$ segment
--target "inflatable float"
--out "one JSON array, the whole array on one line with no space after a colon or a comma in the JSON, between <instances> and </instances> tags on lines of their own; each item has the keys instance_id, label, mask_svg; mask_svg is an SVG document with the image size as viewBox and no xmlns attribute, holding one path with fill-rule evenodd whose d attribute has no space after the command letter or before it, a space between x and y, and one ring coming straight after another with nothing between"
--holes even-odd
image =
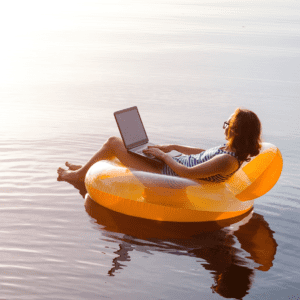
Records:
<instances>
[{"instance_id":1,"label":"inflatable float","mask_svg":"<svg viewBox=\"0 0 300 300\"><path fill-rule=\"evenodd\" d=\"M202 222L223 220L239 216L247 212L253 207L255 199L265 194L275 185L281 174L283 163L281 153L277 147L268 143L263 143L260 153L248 162L244 162L240 169L228 180L222 183L216 183L158 174L129 169L120 163L117 159L105 160L96 163L91 167L86 175L85 184L88 193L93 200L99 204L114 211L131 216L160 221L179 222Z\"/></svg>"}]
</instances>

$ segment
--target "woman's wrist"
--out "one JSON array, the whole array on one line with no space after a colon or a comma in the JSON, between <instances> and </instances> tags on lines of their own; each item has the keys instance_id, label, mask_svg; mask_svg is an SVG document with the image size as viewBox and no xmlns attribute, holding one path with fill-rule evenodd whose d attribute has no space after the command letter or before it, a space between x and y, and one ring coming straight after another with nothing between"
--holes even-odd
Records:
<instances>
[{"instance_id":1,"label":"woman's wrist","mask_svg":"<svg viewBox=\"0 0 300 300\"><path fill-rule=\"evenodd\" d=\"M167 153L163 153L161 157L161 161L162 159L166 164L166 162L168 155Z\"/></svg>"},{"instance_id":2,"label":"woman's wrist","mask_svg":"<svg viewBox=\"0 0 300 300\"><path fill-rule=\"evenodd\" d=\"M163 153L161 159L162 160L167 164L169 164L170 161L173 161L173 158L169 155L167 154L169 153Z\"/></svg>"}]
</instances>

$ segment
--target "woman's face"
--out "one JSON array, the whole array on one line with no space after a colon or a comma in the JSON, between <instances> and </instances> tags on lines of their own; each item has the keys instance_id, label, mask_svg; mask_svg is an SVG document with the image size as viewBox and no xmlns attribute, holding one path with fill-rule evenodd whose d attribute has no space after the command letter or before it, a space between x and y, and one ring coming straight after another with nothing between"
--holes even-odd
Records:
<instances>
[{"instance_id":1,"label":"woman's face","mask_svg":"<svg viewBox=\"0 0 300 300\"><path fill-rule=\"evenodd\" d=\"M225 138L227 141L229 136L228 133L229 127L228 125L225 129L224 134L225 134ZM229 123L233 115L234 114L230 115L230 116L227 121L227 123Z\"/></svg>"}]
</instances>

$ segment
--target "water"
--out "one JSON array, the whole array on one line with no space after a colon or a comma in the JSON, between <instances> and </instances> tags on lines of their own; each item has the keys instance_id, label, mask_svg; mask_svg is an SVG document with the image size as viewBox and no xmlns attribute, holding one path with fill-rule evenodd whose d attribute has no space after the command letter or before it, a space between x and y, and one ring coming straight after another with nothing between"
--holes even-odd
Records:
<instances>
[{"instance_id":1,"label":"water","mask_svg":"<svg viewBox=\"0 0 300 300\"><path fill-rule=\"evenodd\" d=\"M0 299L235 299L300 299L299 246L299 172L298 151L300 138L299 101L300 24L299 19L300 5L295 1L188 1L90 1L52 1L47 4L39 1L12 1L1 5L0 94L1 111L0 128L0 159L1 163L0 200ZM256 111L262 122L264 140L277 145L282 152L284 164L282 175L276 186L266 195L256 200L254 210L241 220L207 227L200 224L192 228L174 224L166 225L137 220L113 213L90 201L84 202L84 189L56 180L56 171L66 160L76 163L84 163L110 135L119 135L112 112L133 105L138 106L150 139L159 143L175 143L208 148L224 142L222 124L238 105Z\"/></svg>"}]
</instances>

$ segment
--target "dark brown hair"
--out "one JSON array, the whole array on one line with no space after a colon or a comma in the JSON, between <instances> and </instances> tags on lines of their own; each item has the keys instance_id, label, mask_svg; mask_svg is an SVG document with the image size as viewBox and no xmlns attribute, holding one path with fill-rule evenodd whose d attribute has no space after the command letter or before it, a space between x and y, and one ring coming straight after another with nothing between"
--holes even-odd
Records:
<instances>
[{"instance_id":1,"label":"dark brown hair","mask_svg":"<svg viewBox=\"0 0 300 300\"><path fill-rule=\"evenodd\" d=\"M240 161L249 161L250 157L258 155L261 148L261 123L259 119L255 113L247 109L237 108L234 113L229 122L227 137L228 141L227 146L234 150L237 156Z\"/></svg>"}]
</instances>

